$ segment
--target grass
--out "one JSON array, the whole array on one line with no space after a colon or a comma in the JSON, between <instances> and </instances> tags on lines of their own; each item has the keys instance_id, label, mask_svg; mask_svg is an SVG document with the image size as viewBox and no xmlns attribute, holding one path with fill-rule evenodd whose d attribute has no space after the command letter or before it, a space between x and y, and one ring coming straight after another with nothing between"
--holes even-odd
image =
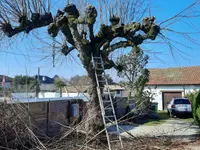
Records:
<instances>
[{"instance_id":1,"label":"grass","mask_svg":"<svg viewBox=\"0 0 200 150\"><path fill-rule=\"evenodd\" d=\"M157 112L160 118L158 119L149 119L142 125L149 126L153 126L161 124L166 122L166 120L170 118L167 112L168 111L159 111ZM188 118L180 118L185 120L183 121L189 122L193 122L194 120L194 119L190 117Z\"/></svg>"},{"instance_id":2,"label":"grass","mask_svg":"<svg viewBox=\"0 0 200 150\"><path fill-rule=\"evenodd\" d=\"M184 121L189 122L193 122L195 120L192 118L185 118Z\"/></svg>"},{"instance_id":3,"label":"grass","mask_svg":"<svg viewBox=\"0 0 200 150\"><path fill-rule=\"evenodd\" d=\"M158 114L160 118L158 119L148 119L148 121L142 125L148 126L152 126L159 125L166 122L167 119L169 119L169 116L166 111L158 111Z\"/></svg>"},{"instance_id":4,"label":"grass","mask_svg":"<svg viewBox=\"0 0 200 150\"><path fill-rule=\"evenodd\" d=\"M170 118L167 112L168 111L158 111L158 115L159 115L161 120L165 119L169 119Z\"/></svg>"},{"instance_id":5,"label":"grass","mask_svg":"<svg viewBox=\"0 0 200 150\"><path fill-rule=\"evenodd\" d=\"M159 125L165 122L166 122L166 120L162 120L156 119L158 120L148 120L150 121L144 124L146 126L152 126Z\"/></svg>"}]
</instances>

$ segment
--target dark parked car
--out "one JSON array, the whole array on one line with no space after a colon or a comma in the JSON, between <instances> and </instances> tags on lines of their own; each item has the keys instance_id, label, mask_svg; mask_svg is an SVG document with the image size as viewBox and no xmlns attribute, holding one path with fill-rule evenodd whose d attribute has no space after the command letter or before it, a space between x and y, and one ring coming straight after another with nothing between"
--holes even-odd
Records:
<instances>
[{"instance_id":1,"label":"dark parked car","mask_svg":"<svg viewBox=\"0 0 200 150\"><path fill-rule=\"evenodd\" d=\"M170 117L177 116L177 117L179 116L188 115L192 115L192 111L191 102L186 98L173 98L170 103L169 103L167 108L168 112L168 115L169 113Z\"/></svg>"}]
</instances>

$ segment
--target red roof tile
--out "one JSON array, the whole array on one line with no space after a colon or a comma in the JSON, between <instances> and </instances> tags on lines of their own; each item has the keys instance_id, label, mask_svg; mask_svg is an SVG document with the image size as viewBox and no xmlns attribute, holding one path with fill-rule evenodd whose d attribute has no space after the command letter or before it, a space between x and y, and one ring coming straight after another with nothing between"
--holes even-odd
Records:
<instances>
[{"instance_id":1,"label":"red roof tile","mask_svg":"<svg viewBox=\"0 0 200 150\"><path fill-rule=\"evenodd\" d=\"M171 68L153 69L149 69L150 73L150 78L148 83L146 84L149 85L188 85L199 84L200 86L200 66L193 66L191 67L187 67L175 68Z\"/></svg>"}]
</instances>

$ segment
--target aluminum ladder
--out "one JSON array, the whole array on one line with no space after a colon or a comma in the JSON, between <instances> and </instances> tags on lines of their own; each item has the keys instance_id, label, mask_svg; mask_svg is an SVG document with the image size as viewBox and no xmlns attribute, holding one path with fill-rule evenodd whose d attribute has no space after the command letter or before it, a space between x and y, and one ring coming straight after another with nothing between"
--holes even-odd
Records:
<instances>
[{"instance_id":1,"label":"aluminum ladder","mask_svg":"<svg viewBox=\"0 0 200 150\"><path fill-rule=\"evenodd\" d=\"M104 65L101 54L100 57L93 57L92 55L92 60L95 72L95 76L97 84L97 90L99 101L101 111L104 124L109 150L114 150L111 145L111 143L118 143L120 142L121 149L123 149L122 139L120 135L120 132L115 112L111 94L108 85L108 81L105 72ZM107 94L106 95L103 91L104 88L104 86L105 84L108 90ZM112 127L112 128L116 130L109 132L108 133L108 129ZM117 139L113 139L112 133L113 134L117 135Z\"/></svg>"}]
</instances>

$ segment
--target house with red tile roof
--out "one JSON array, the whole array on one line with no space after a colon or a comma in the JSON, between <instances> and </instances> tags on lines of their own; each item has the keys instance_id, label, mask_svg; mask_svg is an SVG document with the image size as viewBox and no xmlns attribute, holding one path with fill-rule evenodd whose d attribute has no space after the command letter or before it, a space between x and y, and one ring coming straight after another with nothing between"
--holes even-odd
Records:
<instances>
[{"instance_id":1,"label":"house with red tile roof","mask_svg":"<svg viewBox=\"0 0 200 150\"><path fill-rule=\"evenodd\" d=\"M2 75L0 75L0 89L5 89L3 88L8 89L10 89L11 88L12 78L8 76Z\"/></svg>"},{"instance_id":2,"label":"house with red tile roof","mask_svg":"<svg viewBox=\"0 0 200 150\"><path fill-rule=\"evenodd\" d=\"M149 81L146 85L145 90L151 90L151 92L155 94L154 98L156 99L153 101L158 103L158 110L166 110L168 102L170 102L172 98L186 97L185 96L186 94L192 92L196 90L200 90L200 66L192 66L190 67L170 68L169 68L149 69L150 73L150 77Z\"/></svg>"}]
</instances>

